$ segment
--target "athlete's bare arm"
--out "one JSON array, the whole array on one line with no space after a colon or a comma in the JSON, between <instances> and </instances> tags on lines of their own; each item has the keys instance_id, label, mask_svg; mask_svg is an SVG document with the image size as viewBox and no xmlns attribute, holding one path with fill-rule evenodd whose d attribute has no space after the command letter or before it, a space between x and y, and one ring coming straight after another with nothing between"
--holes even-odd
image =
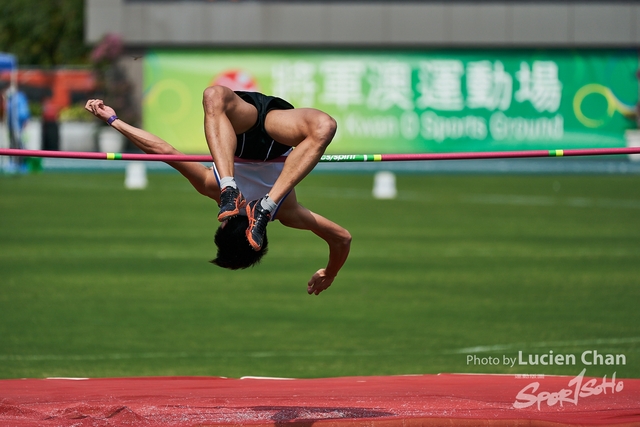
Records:
<instances>
[{"instance_id":1,"label":"athlete's bare arm","mask_svg":"<svg viewBox=\"0 0 640 427\"><path fill-rule=\"evenodd\" d=\"M112 127L120 132L144 152L148 154L164 154L177 155L183 154L165 141L158 137L148 132L128 124L121 120L117 120L112 123ZM189 180L196 190L202 194L219 202L219 188L215 177L210 168L208 168L197 162L166 162ZM105 121L117 113L112 108L104 104L103 100L93 99L86 103L85 108L90 112L100 119Z\"/></svg>"},{"instance_id":2,"label":"athlete's bare arm","mask_svg":"<svg viewBox=\"0 0 640 427\"><path fill-rule=\"evenodd\" d=\"M300 205L297 201L294 190L285 200L277 214L276 218L284 225L292 228L309 230L327 242L329 246L329 259L326 267L318 270L309 281L307 291L308 293L317 295L329 287L344 264L349 254L351 241L351 235L346 229Z\"/></svg>"}]
</instances>

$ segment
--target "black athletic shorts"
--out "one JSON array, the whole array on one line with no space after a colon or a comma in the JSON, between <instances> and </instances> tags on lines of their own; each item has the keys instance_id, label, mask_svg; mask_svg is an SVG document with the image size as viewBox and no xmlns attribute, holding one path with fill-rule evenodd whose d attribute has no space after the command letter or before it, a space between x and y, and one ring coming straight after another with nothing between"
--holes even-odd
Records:
<instances>
[{"instance_id":1,"label":"black athletic shorts","mask_svg":"<svg viewBox=\"0 0 640 427\"><path fill-rule=\"evenodd\" d=\"M272 110L285 110L294 108L291 104L281 98L269 96L256 92L234 91L240 98L256 107L258 111L258 116L257 121L254 126L245 133L237 135L237 147L235 152L235 156L243 159L264 161L273 159L279 157L288 151L291 147L280 143L276 141L268 135L265 129L265 118L268 112Z\"/></svg>"}]
</instances>

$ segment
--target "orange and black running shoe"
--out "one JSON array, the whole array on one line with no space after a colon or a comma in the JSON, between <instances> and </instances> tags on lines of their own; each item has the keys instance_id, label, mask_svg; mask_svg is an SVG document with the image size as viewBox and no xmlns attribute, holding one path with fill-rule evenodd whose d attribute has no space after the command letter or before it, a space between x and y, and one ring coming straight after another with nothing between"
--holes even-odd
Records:
<instances>
[{"instance_id":1,"label":"orange and black running shoe","mask_svg":"<svg viewBox=\"0 0 640 427\"><path fill-rule=\"evenodd\" d=\"M231 187L226 187L221 191L220 200L220 211L218 217L218 221L222 222L239 214L241 209L245 207L246 201L243 195L238 189Z\"/></svg>"},{"instance_id":2,"label":"orange and black running shoe","mask_svg":"<svg viewBox=\"0 0 640 427\"><path fill-rule=\"evenodd\" d=\"M261 199L249 202L246 206L246 209L249 225L246 231L246 236L249 243L255 251L259 251L262 247L266 233L266 227L272 215L260 205Z\"/></svg>"}]
</instances>

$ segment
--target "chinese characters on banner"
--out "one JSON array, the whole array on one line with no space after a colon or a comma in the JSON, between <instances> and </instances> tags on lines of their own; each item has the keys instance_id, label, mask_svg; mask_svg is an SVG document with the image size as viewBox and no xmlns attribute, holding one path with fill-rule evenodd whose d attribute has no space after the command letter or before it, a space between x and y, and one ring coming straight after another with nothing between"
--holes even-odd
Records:
<instances>
[{"instance_id":1,"label":"chinese characters on banner","mask_svg":"<svg viewBox=\"0 0 640 427\"><path fill-rule=\"evenodd\" d=\"M223 81L233 86L235 78L239 90L251 82L252 89L284 98L297 107L313 107L325 111L338 121L338 133L327 153L386 153L437 152L606 147L625 146L624 131L635 124L627 118L638 100L638 58L634 52L607 50L577 52L532 50L424 52L260 51L187 52L158 50L150 52L145 59L145 126L167 138L185 141L183 151L202 152L203 133L201 127L202 114L200 101L203 88Z\"/></svg>"},{"instance_id":2,"label":"chinese characters on banner","mask_svg":"<svg viewBox=\"0 0 640 427\"><path fill-rule=\"evenodd\" d=\"M503 62L499 60L464 61L452 59L421 60L415 68L407 61L375 61L345 59L324 61L317 63L303 61L275 63L272 70L273 94L289 100L295 104L320 107L326 110L336 110L344 119L346 138L392 139L396 138L433 140L439 143L453 139L485 140L489 135L495 140L561 140L564 135L564 119L559 110L562 98L562 84L559 79L558 66L554 61L521 61L519 70L513 75L506 71ZM506 114L513 103L528 104L540 115L533 118L511 117ZM363 110L375 114L371 119Z\"/></svg>"}]
</instances>

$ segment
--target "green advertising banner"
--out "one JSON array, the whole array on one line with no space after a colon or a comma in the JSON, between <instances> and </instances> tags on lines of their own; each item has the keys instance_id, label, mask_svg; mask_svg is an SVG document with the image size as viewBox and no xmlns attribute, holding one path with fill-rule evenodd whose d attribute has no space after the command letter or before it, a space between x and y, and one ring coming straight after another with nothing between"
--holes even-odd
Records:
<instances>
[{"instance_id":1,"label":"green advertising banner","mask_svg":"<svg viewBox=\"0 0 640 427\"><path fill-rule=\"evenodd\" d=\"M632 119L638 98L638 56L636 51L604 50L549 50L349 51L246 50L232 51L152 50L144 58L144 128L164 138L186 153L207 153L203 130L202 93L207 86L217 84L237 90L258 91L284 98L297 107L313 107L325 111L337 120L339 130L327 153L408 153L573 148L620 147L625 145L624 131L636 125Z\"/></svg>"}]
</instances>

